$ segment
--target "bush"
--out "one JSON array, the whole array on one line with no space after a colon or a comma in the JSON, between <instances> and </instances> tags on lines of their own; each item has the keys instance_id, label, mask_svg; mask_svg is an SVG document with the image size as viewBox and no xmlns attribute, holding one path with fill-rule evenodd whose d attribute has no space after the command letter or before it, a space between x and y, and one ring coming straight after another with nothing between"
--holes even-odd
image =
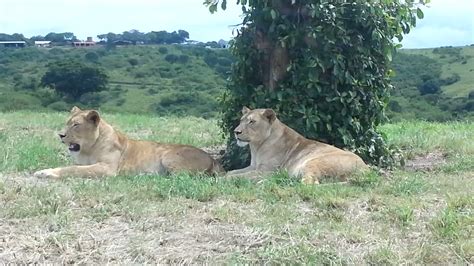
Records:
<instances>
[{"instance_id":1,"label":"bush","mask_svg":"<svg viewBox=\"0 0 474 266\"><path fill-rule=\"evenodd\" d=\"M41 109L41 100L31 95L25 94L13 94L15 95L10 95L7 97L0 97L0 111L5 111L26 110L37 110Z\"/></svg>"},{"instance_id":2,"label":"bush","mask_svg":"<svg viewBox=\"0 0 474 266\"><path fill-rule=\"evenodd\" d=\"M128 59L128 63L132 66L134 66L138 65L139 62L138 59L134 58L130 58L132 59Z\"/></svg>"},{"instance_id":3,"label":"bush","mask_svg":"<svg viewBox=\"0 0 474 266\"><path fill-rule=\"evenodd\" d=\"M168 53L168 49L165 47L161 47L158 49L159 53L163 54L167 54Z\"/></svg>"},{"instance_id":4,"label":"bush","mask_svg":"<svg viewBox=\"0 0 474 266\"><path fill-rule=\"evenodd\" d=\"M97 107L108 99L107 95L103 93L97 92L90 92L83 94L78 101L85 105L91 107Z\"/></svg>"},{"instance_id":5,"label":"bush","mask_svg":"<svg viewBox=\"0 0 474 266\"><path fill-rule=\"evenodd\" d=\"M421 95L439 93L441 89L439 83L435 80L429 80L425 82L418 86L418 89Z\"/></svg>"},{"instance_id":6,"label":"bush","mask_svg":"<svg viewBox=\"0 0 474 266\"><path fill-rule=\"evenodd\" d=\"M212 53L208 54L207 54L204 56L204 60L207 65L211 67L213 67L218 63L218 59L216 55Z\"/></svg>"},{"instance_id":7,"label":"bush","mask_svg":"<svg viewBox=\"0 0 474 266\"><path fill-rule=\"evenodd\" d=\"M179 59L179 57L177 55L173 54L167 54L169 55L165 56L165 60L170 63L176 63Z\"/></svg>"},{"instance_id":8,"label":"bush","mask_svg":"<svg viewBox=\"0 0 474 266\"><path fill-rule=\"evenodd\" d=\"M147 76L147 73L144 71L137 71L134 76L138 79L143 78Z\"/></svg>"},{"instance_id":9,"label":"bush","mask_svg":"<svg viewBox=\"0 0 474 266\"><path fill-rule=\"evenodd\" d=\"M69 111L71 108L71 106L65 102L63 101L57 101L59 102L55 102L48 105L47 107L52 110L61 112L65 111Z\"/></svg>"},{"instance_id":10,"label":"bush","mask_svg":"<svg viewBox=\"0 0 474 266\"><path fill-rule=\"evenodd\" d=\"M178 59L178 62L184 64L188 62L189 60L189 56L185 55L180 55Z\"/></svg>"},{"instance_id":11,"label":"bush","mask_svg":"<svg viewBox=\"0 0 474 266\"><path fill-rule=\"evenodd\" d=\"M119 98L116 103L117 106L122 106L126 101L126 99L124 98Z\"/></svg>"},{"instance_id":12,"label":"bush","mask_svg":"<svg viewBox=\"0 0 474 266\"><path fill-rule=\"evenodd\" d=\"M474 101L470 101L467 103L466 104L464 108L465 110L470 112L474 112Z\"/></svg>"},{"instance_id":13,"label":"bush","mask_svg":"<svg viewBox=\"0 0 474 266\"><path fill-rule=\"evenodd\" d=\"M468 94L468 99L474 99L474 90L472 91Z\"/></svg>"},{"instance_id":14,"label":"bush","mask_svg":"<svg viewBox=\"0 0 474 266\"><path fill-rule=\"evenodd\" d=\"M93 63L98 62L99 58L98 54L94 52L89 52L85 54L85 59L88 61L93 62L95 62Z\"/></svg>"},{"instance_id":15,"label":"bush","mask_svg":"<svg viewBox=\"0 0 474 266\"><path fill-rule=\"evenodd\" d=\"M231 66L232 62L232 60L228 58L224 57L220 57L217 59L217 63L222 66Z\"/></svg>"},{"instance_id":16,"label":"bush","mask_svg":"<svg viewBox=\"0 0 474 266\"><path fill-rule=\"evenodd\" d=\"M402 108L399 103L395 100L391 100L388 105L389 109L394 112L400 113L402 110Z\"/></svg>"},{"instance_id":17,"label":"bush","mask_svg":"<svg viewBox=\"0 0 474 266\"><path fill-rule=\"evenodd\" d=\"M148 94L153 95L157 94L159 91L155 89L151 88L147 90Z\"/></svg>"},{"instance_id":18,"label":"bush","mask_svg":"<svg viewBox=\"0 0 474 266\"><path fill-rule=\"evenodd\" d=\"M61 55L65 53L65 51L63 49L59 48L53 48L49 50L49 53L53 55Z\"/></svg>"},{"instance_id":19,"label":"bush","mask_svg":"<svg viewBox=\"0 0 474 266\"><path fill-rule=\"evenodd\" d=\"M153 111L161 115L166 115L170 114L179 115L191 115L206 118L213 117L216 112L217 104L216 100L212 97L207 96L205 93L191 92L170 92L162 94L159 102L152 105L151 107ZM188 108L189 106L193 106L193 109Z\"/></svg>"},{"instance_id":20,"label":"bush","mask_svg":"<svg viewBox=\"0 0 474 266\"><path fill-rule=\"evenodd\" d=\"M19 83L17 84L19 88L23 89L24 90L28 90L32 91L36 90L39 85L38 79L34 77L30 77L27 81L23 80Z\"/></svg>"}]
</instances>

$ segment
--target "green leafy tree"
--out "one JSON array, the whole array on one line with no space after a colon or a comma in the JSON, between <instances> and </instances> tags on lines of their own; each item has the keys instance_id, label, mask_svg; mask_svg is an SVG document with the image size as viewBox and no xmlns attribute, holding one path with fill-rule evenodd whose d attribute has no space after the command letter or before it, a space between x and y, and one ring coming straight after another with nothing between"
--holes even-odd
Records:
<instances>
[{"instance_id":1,"label":"green leafy tree","mask_svg":"<svg viewBox=\"0 0 474 266\"><path fill-rule=\"evenodd\" d=\"M99 58L99 55L97 53L93 52L88 52L88 53L84 55L85 59L91 62L95 62L94 63L98 62Z\"/></svg>"},{"instance_id":2,"label":"green leafy tree","mask_svg":"<svg viewBox=\"0 0 474 266\"><path fill-rule=\"evenodd\" d=\"M49 33L43 38L47 41L49 41L60 44L63 44L69 41L76 41L77 39L75 35L71 32L57 33L52 32L50 33Z\"/></svg>"},{"instance_id":3,"label":"green leafy tree","mask_svg":"<svg viewBox=\"0 0 474 266\"><path fill-rule=\"evenodd\" d=\"M105 89L108 82L108 77L103 70L94 66L90 66L80 62L71 60L65 60L49 64L48 64L46 73L44 75L41 80L41 85L47 87L54 89L59 94L68 97L73 100L78 100L82 95L86 93L100 91Z\"/></svg>"},{"instance_id":4,"label":"green leafy tree","mask_svg":"<svg viewBox=\"0 0 474 266\"><path fill-rule=\"evenodd\" d=\"M431 79L424 82L418 86L418 89L421 95L429 94L433 94L440 93L441 91L441 89L439 84L440 83L435 80Z\"/></svg>"},{"instance_id":5,"label":"green leafy tree","mask_svg":"<svg viewBox=\"0 0 474 266\"><path fill-rule=\"evenodd\" d=\"M229 135L228 151L224 162L228 168L242 167L242 158L247 156L235 145L231 131L238 123L242 106L257 107L270 107L276 110L281 120L307 137L326 141L339 147L345 147L353 150L364 158L366 162L384 166L392 165L395 161L394 153L376 128L385 118L384 110L388 102L390 88L390 63L393 50L401 46L392 39L402 40L404 33L408 33L416 23L416 17L422 18L424 13L416 6L428 2L421 0L417 2L397 0L374 1L278 0L237 0L243 11L243 21L230 50L236 58L226 93L223 98L224 105L222 127ZM227 0L206 0L205 3L213 13L220 7L226 10Z\"/></svg>"}]
</instances>

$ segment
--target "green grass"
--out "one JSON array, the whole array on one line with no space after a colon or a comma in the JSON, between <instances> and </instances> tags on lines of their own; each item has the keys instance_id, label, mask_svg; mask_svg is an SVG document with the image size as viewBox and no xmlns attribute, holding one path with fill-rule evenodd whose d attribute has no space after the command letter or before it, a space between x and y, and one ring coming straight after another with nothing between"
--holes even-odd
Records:
<instances>
[{"instance_id":1,"label":"green grass","mask_svg":"<svg viewBox=\"0 0 474 266\"><path fill-rule=\"evenodd\" d=\"M407 122L385 125L381 128L390 143L402 147L409 159L435 152L445 154L445 160L429 170L398 169L388 173L380 173L376 170L356 177L346 184L328 183L313 186L303 185L298 180L288 178L284 172L274 174L257 183L243 179L228 180L222 177L191 176L183 174L167 177L153 175L121 176L98 179L69 178L61 180L36 179L30 175L35 171L47 167L70 164L65 148L58 140L55 134L63 125L67 113L35 113L26 112L0 113L0 233L5 238L0 244L0 261L44 263L101 263L105 262L128 263L155 263L310 264L473 264L474 244L472 240L474 171L472 164L474 159L473 136L473 124L468 122L447 123ZM104 113L103 118L122 131L135 138L190 144L201 148L225 144L215 121L191 117L181 118L115 114Z\"/></svg>"}]
</instances>

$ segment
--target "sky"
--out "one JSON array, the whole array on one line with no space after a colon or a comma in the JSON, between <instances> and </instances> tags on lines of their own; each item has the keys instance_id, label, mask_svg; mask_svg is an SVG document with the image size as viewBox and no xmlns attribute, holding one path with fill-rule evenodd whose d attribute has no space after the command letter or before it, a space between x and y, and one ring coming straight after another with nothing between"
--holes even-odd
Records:
<instances>
[{"instance_id":1,"label":"sky","mask_svg":"<svg viewBox=\"0 0 474 266\"><path fill-rule=\"evenodd\" d=\"M200 41L217 41L221 39L227 40L231 38L236 25L241 22L241 8L234 4L235 0L230 0L226 11L220 10L212 15L203 4L203 0L0 0L0 33L21 33L28 37L36 35L45 35L50 32L73 32L80 40L90 36L97 40L97 35L110 32L119 33L133 29L143 32L164 30L171 31L182 29L190 32L190 39ZM417 27L405 37L402 43L404 48L426 48L452 45L453 46L469 45L474 43L474 0L432 0L428 7L423 7L425 18L417 22Z\"/></svg>"}]
</instances>

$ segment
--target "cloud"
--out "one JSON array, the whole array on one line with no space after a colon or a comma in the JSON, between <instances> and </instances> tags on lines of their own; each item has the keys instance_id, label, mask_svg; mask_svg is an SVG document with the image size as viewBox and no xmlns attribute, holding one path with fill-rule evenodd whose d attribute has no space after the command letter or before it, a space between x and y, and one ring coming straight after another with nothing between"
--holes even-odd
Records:
<instances>
[{"instance_id":1,"label":"cloud","mask_svg":"<svg viewBox=\"0 0 474 266\"><path fill-rule=\"evenodd\" d=\"M99 34L111 32L120 33L128 30L135 29L145 32L156 30L164 30L171 31L182 29L189 31L191 39L202 41L225 39L231 39L233 26L242 22L241 13L241 8L231 0L226 11L219 10L216 14L211 14L203 4L203 0L58 0L0 0L0 31L6 33L22 33L28 37L35 35L44 35L50 32L73 32L81 39L91 36L95 37ZM465 45L474 43L474 0L432 0L429 8L423 7L425 18L417 22L418 26L409 34L405 36L403 42L405 48L415 48L451 45Z\"/></svg>"},{"instance_id":2,"label":"cloud","mask_svg":"<svg viewBox=\"0 0 474 266\"><path fill-rule=\"evenodd\" d=\"M428 6L422 7L424 14L424 19L417 21L417 25L409 34L405 36L402 42L405 48L421 48L445 46L457 46L468 45L474 43L474 0L433 0Z\"/></svg>"},{"instance_id":3,"label":"cloud","mask_svg":"<svg viewBox=\"0 0 474 266\"><path fill-rule=\"evenodd\" d=\"M472 38L472 32L456 28L446 27L425 26L423 27L415 28L411 33L404 37L402 43L404 48L426 48L430 47L451 46L461 46L469 44L474 42Z\"/></svg>"},{"instance_id":4,"label":"cloud","mask_svg":"<svg viewBox=\"0 0 474 266\"><path fill-rule=\"evenodd\" d=\"M60 32L74 32L78 37L83 39L88 36L95 36L102 33L114 32L118 33L133 29L137 29L143 32L155 30L164 30L171 31L182 29L190 31L190 38L202 41L215 40L222 38L228 39L233 35L231 26L241 22L240 13L240 8L235 5L229 5L228 10L211 14L206 7L202 4L202 0L85 0L78 1L46 0L41 1L33 0L0 0L0 21L1 31L5 33L22 33L28 37L35 35L44 35L51 31Z\"/></svg>"}]
</instances>

